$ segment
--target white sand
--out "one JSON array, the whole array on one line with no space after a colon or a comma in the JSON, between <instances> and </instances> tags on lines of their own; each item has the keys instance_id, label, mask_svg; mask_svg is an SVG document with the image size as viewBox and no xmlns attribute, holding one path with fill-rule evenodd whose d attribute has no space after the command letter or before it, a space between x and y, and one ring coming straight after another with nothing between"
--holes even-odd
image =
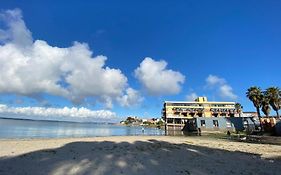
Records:
<instances>
[{"instance_id":1,"label":"white sand","mask_svg":"<svg viewBox=\"0 0 281 175\"><path fill-rule=\"evenodd\" d=\"M0 175L11 174L11 175L24 174L53 174L57 175L64 174L90 174L99 175L126 174L130 175L143 174L151 175L162 174L172 175L175 174L258 174L281 174L281 146L273 145L244 143L225 140L211 139L204 137L182 137L160 136L123 136L119 137L105 137L83 138L59 139L10 140L0 140Z\"/></svg>"}]
</instances>

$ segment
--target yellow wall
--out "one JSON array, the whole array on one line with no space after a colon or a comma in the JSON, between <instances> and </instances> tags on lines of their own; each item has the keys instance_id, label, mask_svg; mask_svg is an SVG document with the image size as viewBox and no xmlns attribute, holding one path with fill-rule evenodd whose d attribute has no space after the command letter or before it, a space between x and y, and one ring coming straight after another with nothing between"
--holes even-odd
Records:
<instances>
[{"instance_id":1,"label":"yellow wall","mask_svg":"<svg viewBox=\"0 0 281 175\"><path fill-rule=\"evenodd\" d=\"M210 110L211 108L216 109L235 109L235 103L233 102L208 102L206 97L199 97L193 102L182 102L183 104L187 104L191 106L177 106L176 103L182 103L180 102L167 102L168 103L175 103L175 105L166 105L166 103L165 104L164 110L166 111L166 115L174 115L175 111L173 111L173 108L188 109L192 108L197 109L203 109L203 117L210 117L212 116L212 112ZM181 113L178 115L182 117ZM221 106L224 105L226 106Z\"/></svg>"}]
</instances>

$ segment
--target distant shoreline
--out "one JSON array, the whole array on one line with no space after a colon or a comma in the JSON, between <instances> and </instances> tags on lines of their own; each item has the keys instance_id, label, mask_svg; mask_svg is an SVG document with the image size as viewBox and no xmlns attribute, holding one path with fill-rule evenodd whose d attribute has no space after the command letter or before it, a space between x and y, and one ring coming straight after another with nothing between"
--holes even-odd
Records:
<instances>
[{"instance_id":1,"label":"distant shoreline","mask_svg":"<svg viewBox=\"0 0 281 175\"><path fill-rule=\"evenodd\" d=\"M78 122L72 121L66 121L50 120L39 120L29 119L21 118L17 118L1 117L0 115L0 119L5 119L16 120L31 121L35 121L50 122L58 122L73 123L83 123L81 124L86 123L100 124L104 124L115 125L119 123L107 122L82 122L76 121Z\"/></svg>"}]
</instances>

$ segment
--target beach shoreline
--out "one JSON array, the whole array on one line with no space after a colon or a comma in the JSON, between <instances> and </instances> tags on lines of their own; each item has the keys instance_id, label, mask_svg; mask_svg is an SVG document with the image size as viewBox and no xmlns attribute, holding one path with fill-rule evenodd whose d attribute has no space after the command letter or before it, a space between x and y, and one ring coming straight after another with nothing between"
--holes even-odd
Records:
<instances>
[{"instance_id":1,"label":"beach shoreline","mask_svg":"<svg viewBox=\"0 0 281 175\"><path fill-rule=\"evenodd\" d=\"M278 174L281 164L281 146L277 145L247 143L241 142L237 142L224 139L219 139L204 137L164 136L112 136L108 137L68 138L20 139L22 140L8 139L0 139L0 174L86 174L169 174L269 174Z\"/></svg>"}]
</instances>

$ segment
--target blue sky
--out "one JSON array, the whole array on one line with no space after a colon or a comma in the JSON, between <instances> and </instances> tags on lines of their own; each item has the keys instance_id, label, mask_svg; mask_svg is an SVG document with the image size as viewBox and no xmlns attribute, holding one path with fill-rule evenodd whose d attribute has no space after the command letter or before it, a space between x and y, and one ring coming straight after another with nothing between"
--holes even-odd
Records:
<instances>
[{"instance_id":1,"label":"blue sky","mask_svg":"<svg viewBox=\"0 0 281 175\"><path fill-rule=\"evenodd\" d=\"M3 55L11 49L7 57L0 56L2 80L0 84L0 101L6 108L23 107L61 108L66 107L79 109L83 107L93 111L101 111L112 112L119 116L134 115L148 117L159 117L163 100L186 100L196 96L207 96L209 100L239 101L244 107L244 111L253 111L254 109L250 101L244 96L248 87L256 85L264 89L270 86L280 86L281 44L281 1L275 1L137 1L64 1L1 1L0 41ZM16 70L13 76L9 75L7 70ZM27 63L25 68L13 66ZM50 64L42 59L52 60L57 59ZM10 43L16 47L7 49ZM34 61L40 55L40 62ZM48 71L56 73L51 75ZM15 52L20 55L10 54ZM23 63L24 59L30 60ZM31 45L26 47L22 45Z\"/></svg>"}]
</instances>

